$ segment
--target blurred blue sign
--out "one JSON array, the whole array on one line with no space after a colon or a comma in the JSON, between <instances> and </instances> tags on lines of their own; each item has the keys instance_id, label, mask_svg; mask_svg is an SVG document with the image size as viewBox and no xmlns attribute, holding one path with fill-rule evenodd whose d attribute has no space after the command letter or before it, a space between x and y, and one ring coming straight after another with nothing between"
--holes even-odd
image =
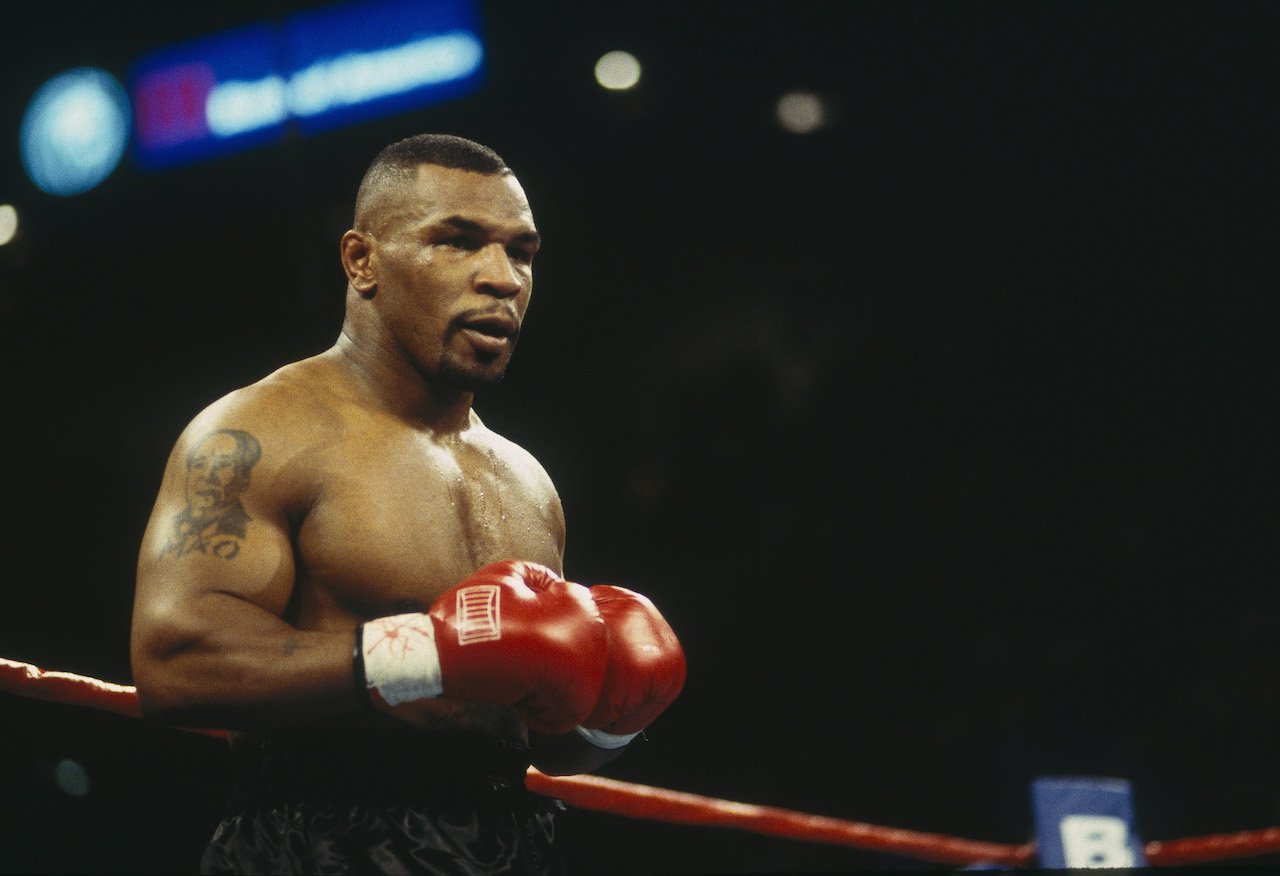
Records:
<instances>
[{"instance_id":1,"label":"blurred blue sign","mask_svg":"<svg viewBox=\"0 0 1280 876\"><path fill-rule=\"evenodd\" d=\"M380 0L314 10L294 15L277 25L255 25L150 53L135 64L130 77L134 107L136 159L143 167L155 168L177 165L279 139L290 123L304 132L314 132L453 98L476 90L483 78L484 47L479 32L479 13L473 0Z\"/></svg>"}]
</instances>

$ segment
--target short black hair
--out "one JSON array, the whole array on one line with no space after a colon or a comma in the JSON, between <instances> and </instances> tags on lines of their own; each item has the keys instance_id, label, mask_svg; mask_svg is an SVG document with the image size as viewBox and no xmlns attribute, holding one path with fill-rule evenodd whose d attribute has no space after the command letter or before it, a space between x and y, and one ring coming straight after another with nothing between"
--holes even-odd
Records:
<instances>
[{"instance_id":1,"label":"short black hair","mask_svg":"<svg viewBox=\"0 0 1280 876\"><path fill-rule=\"evenodd\" d=\"M512 174L511 169L495 151L479 143L456 135L432 133L424 133L393 142L378 154L364 174L357 193L355 208L356 223L360 223L366 208L376 191L393 178L409 176L421 165L426 164L469 171L486 175Z\"/></svg>"},{"instance_id":2,"label":"short black hair","mask_svg":"<svg viewBox=\"0 0 1280 876\"><path fill-rule=\"evenodd\" d=\"M411 168L421 164L430 164L457 169L467 170L488 175L510 173L510 169L502 158L489 147L456 135L427 133L417 135L394 142L383 149L370 165L371 170L380 166Z\"/></svg>"}]
</instances>

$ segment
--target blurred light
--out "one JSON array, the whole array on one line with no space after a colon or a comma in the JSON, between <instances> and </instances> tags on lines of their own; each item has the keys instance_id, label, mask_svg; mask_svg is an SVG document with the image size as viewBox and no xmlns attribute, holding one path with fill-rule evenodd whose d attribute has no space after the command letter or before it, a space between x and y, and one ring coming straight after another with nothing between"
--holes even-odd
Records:
<instances>
[{"instance_id":1,"label":"blurred light","mask_svg":"<svg viewBox=\"0 0 1280 876\"><path fill-rule=\"evenodd\" d=\"M465 30L456 30L445 34L421 38L402 44L361 53L348 52L337 58L323 58L292 74L288 83L287 104L293 115L303 118L317 116L336 108L367 103L371 101L469 77L479 71L484 58L484 48L478 36Z\"/></svg>"},{"instance_id":2,"label":"blurred light","mask_svg":"<svg viewBox=\"0 0 1280 876\"><path fill-rule=\"evenodd\" d=\"M628 52L618 50L608 52L599 58L594 69L595 78L599 85L610 90L626 90L635 86L640 79L641 69L639 61Z\"/></svg>"},{"instance_id":3,"label":"blurred light","mask_svg":"<svg viewBox=\"0 0 1280 876\"><path fill-rule=\"evenodd\" d=\"M469 76L478 70L483 60L483 46L475 35L460 31L365 53L349 52L337 58L321 60L285 78L274 74L252 81L231 80L211 86L204 109L209 132L223 139L261 128L282 124L291 114L300 118L318 116L337 108L352 106Z\"/></svg>"},{"instance_id":4,"label":"blurred light","mask_svg":"<svg viewBox=\"0 0 1280 876\"><path fill-rule=\"evenodd\" d=\"M20 144L22 162L28 174L37 187L50 194L68 196L88 191L106 179L118 165L126 148L130 126L130 109L127 95L119 82L107 72L96 68L80 67L60 74L42 85L29 104L21 125Z\"/></svg>"},{"instance_id":5,"label":"blurred light","mask_svg":"<svg viewBox=\"0 0 1280 876\"><path fill-rule=\"evenodd\" d=\"M280 76L272 75L255 81L231 81L215 85L210 89L205 106L205 117L208 129L214 136L225 138L256 129L283 123L287 117L285 98L285 82Z\"/></svg>"},{"instance_id":6,"label":"blurred light","mask_svg":"<svg viewBox=\"0 0 1280 876\"><path fill-rule=\"evenodd\" d=\"M375 2L353 2L301 12L275 24L259 23L153 51L139 60L130 72L136 119L136 158L145 169L168 167L281 140L289 124L306 135L471 93L483 83L485 50L480 31L480 16L476 0L379 0Z\"/></svg>"},{"instance_id":7,"label":"blurred light","mask_svg":"<svg viewBox=\"0 0 1280 876\"><path fill-rule=\"evenodd\" d=\"M785 130L797 134L810 134L822 128L828 121L828 109L821 98L810 92L797 91L784 94L778 101L775 108L776 120Z\"/></svg>"},{"instance_id":8,"label":"blurred light","mask_svg":"<svg viewBox=\"0 0 1280 876\"><path fill-rule=\"evenodd\" d=\"M77 797L82 797L87 795L89 791L89 777L84 767L74 760L62 759L54 766L54 779L58 789L70 796Z\"/></svg>"},{"instance_id":9,"label":"blurred light","mask_svg":"<svg viewBox=\"0 0 1280 876\"><path fill-rule=\"evenodd\" d=\"M13 240L16 235L18 226L18 215L15 207L10 204L0 204L0 246L6 245Z\"/></svg>"}]
</instances>

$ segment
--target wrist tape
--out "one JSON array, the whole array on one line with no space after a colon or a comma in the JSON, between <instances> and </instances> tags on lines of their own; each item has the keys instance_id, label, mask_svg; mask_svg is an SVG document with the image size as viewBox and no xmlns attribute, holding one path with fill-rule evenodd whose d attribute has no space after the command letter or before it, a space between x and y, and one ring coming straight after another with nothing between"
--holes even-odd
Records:
<instances>
[{"instance_id":1,"label":"wrist tape","mask_svg":"<svg viewBox=\"0 0 1280 876\"><path fill-rule=\"evenodd\" d=\"M393 707L410 701L441 696L443 689L439 656L434 637L434 626L431 617L419 612L379 618L365 623L357 628L355 661L358 665L355 672L357 686L363 676L366 696L375 691L386 704Z\"/></svg>"}]
</instances>

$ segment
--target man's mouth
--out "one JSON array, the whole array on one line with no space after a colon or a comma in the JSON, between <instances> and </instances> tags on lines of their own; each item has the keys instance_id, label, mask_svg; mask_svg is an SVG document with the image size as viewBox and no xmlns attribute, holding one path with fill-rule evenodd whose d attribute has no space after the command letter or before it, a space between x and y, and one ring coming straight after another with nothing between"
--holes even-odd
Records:
<instances>
[{"instance_id":1,"label":"man's mouth","mask_svg":"<svg viewBox=\"0 0 1280 876\"><path fill-rule=\"evenodd\" d=\"M512 339L518 334L519 327L514 318L501 314L492 314L484 316L475 317L462 321L462 327L467 330L496 339Z\"/></svg>"},{"instance_id":2,"label":"man's mouth","mask_svg":"<svg viewBox=\"0 0 1280 876\"><path fill-rule=\"evenodd\" d=\"M460 324L461 332L479 352L490 355L498 355L511 348L519 332L519 324L511 315L496 313L465 318Z\"/></svg>"}]
</instances>

